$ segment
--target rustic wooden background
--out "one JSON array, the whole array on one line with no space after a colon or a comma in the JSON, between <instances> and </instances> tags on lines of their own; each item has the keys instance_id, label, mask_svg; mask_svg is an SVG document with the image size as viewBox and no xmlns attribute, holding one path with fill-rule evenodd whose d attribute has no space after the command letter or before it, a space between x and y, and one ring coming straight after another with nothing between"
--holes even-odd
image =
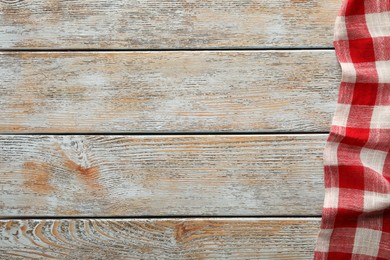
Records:
<instances>
[{"instance_id":1,"label":"rustic wooden background","mask_svg":"<svg viewBox=\"0 0 390 260\"><path fill-rule=\"evenodd\" d=\"M102 0L0 0L0 233L0 259L48 258L65 259L311 259L319 227L324 194L323 181L322 153L336 103L340 71L333 49L333 25L342 0L216 0L212 1Z\"/></svg>"}]
</instances>

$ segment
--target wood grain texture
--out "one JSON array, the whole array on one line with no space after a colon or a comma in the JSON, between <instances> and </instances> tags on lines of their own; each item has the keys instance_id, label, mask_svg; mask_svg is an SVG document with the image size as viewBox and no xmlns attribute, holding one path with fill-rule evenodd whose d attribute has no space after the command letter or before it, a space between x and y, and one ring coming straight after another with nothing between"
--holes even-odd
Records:
<instances>
[{"instance_id":1,"label":"wood grain texture","mask_svg":"<svg viewBox=\"0 0 390 260\"><path fill-rule=\"evenodd\" d=\"M47 258L64 259L279 259L312 259L320 222L319 218L311 218L295 219L291 218L281 219L276 218L270 219L246 218L218 219L130 219L125 220L109 219L102 219L16 220L0 220L0 257L6 259Z\"/></svg>"},{"instance_id":2,"label":"wood grain texture","mask_svg":"<svg viewBox=\"0 0 390 260\"><path fill-rule=\"evenodd\" d=\"M79 136L17 135L15 136L0 136L0 198L1 216L151 216L210 215L229 216L264 215L320 215L324 197L322 156L326 135L242 135L124 136Z\"/></svg>"},{"instance_id":3,"label":"wood grain texture","mask_svg":"<svg viewBox=\"0 0 390 260\"><path fill-rule=\"evenodd\" d=\"M221 0L206 1L170 0L165 1L127 0L108 1L104 0L65 1L47 0L0 0L0 48L90 48L120 49L125 48L137 49L182 48L233 48L306 47L332 47L334 21L341 4L341 0Z\"/></svg>"},{"instance_id":4,"label":"wood grain texture","mask_svg":"<svg viewBox=\"0 0 390 260\"><path fill-rule=\"evenodd\" d=\"M252 131L259 132L318 131L327 132L330 128L331 117L335 109L340 75L340 69L333 51L205 51L198 52L175 51L171 52L101 52L97 53L74 52L0 53L0 76L2 80L0 87L0 131L5 132L169 132L217 132Z\"/></svg>"}]
</instances>

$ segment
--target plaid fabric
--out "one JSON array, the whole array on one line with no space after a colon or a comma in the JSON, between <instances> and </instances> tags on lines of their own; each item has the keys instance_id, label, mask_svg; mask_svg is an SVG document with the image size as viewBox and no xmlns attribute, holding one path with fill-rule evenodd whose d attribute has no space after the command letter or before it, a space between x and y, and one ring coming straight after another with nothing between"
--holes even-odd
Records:
<instances>
[{"instance_id":1,"label":"plaid fabric","mask_svg":"<svg viewBox=\"0 0 390 260\"><path fill-rule=\"evenodd\" d=\"M339 98L330 133L324 152L325 197L320 231L315 251L314 259L390 259L390 72L390 0L344 0L335 25L334 43L336 54L342 69L342 78L339 91Z\"/></svg>"}]
</instances>

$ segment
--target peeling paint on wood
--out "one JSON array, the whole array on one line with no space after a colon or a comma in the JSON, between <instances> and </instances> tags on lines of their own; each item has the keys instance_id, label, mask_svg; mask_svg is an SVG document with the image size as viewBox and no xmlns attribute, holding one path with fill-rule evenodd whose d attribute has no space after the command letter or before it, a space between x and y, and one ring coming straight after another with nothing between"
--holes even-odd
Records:
<instances>
[{"instance_id":1,"label":"peeling paint on wood","mask_svg":"<svg viewBox=\"0 0 390 260\"><path fill-rule=\"evenodd\" d=\"M340 77L340 70L333 51L241 51L233 52L215 51L193 52L180 51L176 52L87 52L60 52L50 53L44 52L0 53L0 74L2 81L0 88L0 106L2 110L0 116L0 131L5 132L186 132L217 132L252 131L256 132L321 131L329 131L331 118L335 108Z\"/></svg>"},{"instance_id":2,"label":"peeling paint on wood","mask_svg":"<svg viewBox=\"0 0 390 260\"><path fill-rule=\"evenodd\" d=\"M52 171L51 167L48 163L40 162L39 163L30 161L26 161L23 165L23 173L30 178L26 178L23 184L26 188L35 192L42 194L53 193L54 189L49 183L49 178Z\"/></svg>"},{"instance_id":3,"label":"peeling paint on wood","mask_svg":"<svg viewBox=\"0 0 390 260\"><path fill-rule=\"evenodd\" d=\"M101 0L68 1L44 0L1 0L0 5L0 22L2 30L0 36L0 48L41 48L64 49L70 48L83 49L124 49L197 48L243 48L332 47L334 22L342 0L313 0L309 1L269 0L220 0L206 1L170 0L166 1L124 0L111 1Z\"/></svg>"},{"instance_id":4,"label":"peeling paint on wood","mask_svg":"<svg viewBox=\"0 0 390 260\"><path fill-rule=\"evenodd\" d=\"M190 218L184 219L103 219L13 220L0 220L0 257L6 259L44 258L67 259L257 259L312 259L316 238L319 230L320 218L270 218L243 218L217 219L213 218L197 219Z\"/></svg>"},{"instance_id":5,"label":"peeling paint on wood","mask_svg":"<svg viewBox=\"0 0 390 260\"><path fill-rule=\"evenodd\" d=\"M210 216L277 215L320 215L323 199L323 170L322 153L327 135L164 135L108 136L93 135L89 136L69 135L64 136L42 135L2 135L0 139L0 183L2 187L0 194L1 216L123 216L206 215Z\"/></svg>"}]
</instances>

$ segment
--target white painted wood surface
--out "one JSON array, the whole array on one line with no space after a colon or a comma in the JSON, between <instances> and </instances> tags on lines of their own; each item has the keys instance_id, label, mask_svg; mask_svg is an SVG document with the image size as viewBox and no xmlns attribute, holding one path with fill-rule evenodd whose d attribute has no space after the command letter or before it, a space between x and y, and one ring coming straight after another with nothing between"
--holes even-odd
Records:
<instances>
[{"instance_id":1,"label":"white painted wood surface","mask_svg":"<svg viewBox=\"0 0 390 260\"><path fill-rule=\"evenodd\" d=\"M222 218L196 219L189 218L185 219L79 219L37 220L0 220L0 258L7 259L47 259L51 258L62 259L225 259L312 259L315 242L320 223L318 218L304 218L300 219L290 218L232 218L226 219Z\"/></svg>"},{"instance_id":2,"label":"white painted wood surface","mask_svg":"<svg viewBox=\"0 0 390 260\"><path fill-rule=\"evenodd\" d=\"M22 52L0 53L0 76L2 80L0 87L0 132L144 132L252 132L329 131L331 118L335 108L340 71L334 52L326 51L212 51L190 52L185 51L163 52Z\"/></svg>"},{"instance_id":3,"label":"white painted wood surface","mask_svg":"<svg viewBox=\"0 0 390 260\"><path fill-rule=\"evenodd\" d=\"M49 0L1 0L0 5L0 48L39 48L62 49L72 48L81 49L85 48L124 49L197 48L277 48L332 47L334 21L342 0L217 0L209 1L169 0L118 0L114 1L100 0L67 1Z\"/></svg>"},{"instance_id":4,"label":"white painted wood surface","mask_svg":"<svg viewBox=\"0 0 390 260\"><path fill-rule=\"evenodd\" d=\"M326 135L232 135L98 136L5 135L0 137L0 182L1 186L0 197L1 216L154 216L202 215L210 216L281 215L320 215L323 199L323 186L322 153Z\"/></svg>"},{"instance_id":5,"label":"white painted wood surface","mask_svg":"<svg viewBox=\"0 0 390 260\"><path fill-rule=\"evenodd\" d=\"M323 149L333 114L341 74L332 46L334 21L342 0L222 0L208 1L84 0L0 0L0 259L312 259L315 241L318 233L323 202ZM207 136L188 133L207 132Z\"/></svg>"}]
</instances>

